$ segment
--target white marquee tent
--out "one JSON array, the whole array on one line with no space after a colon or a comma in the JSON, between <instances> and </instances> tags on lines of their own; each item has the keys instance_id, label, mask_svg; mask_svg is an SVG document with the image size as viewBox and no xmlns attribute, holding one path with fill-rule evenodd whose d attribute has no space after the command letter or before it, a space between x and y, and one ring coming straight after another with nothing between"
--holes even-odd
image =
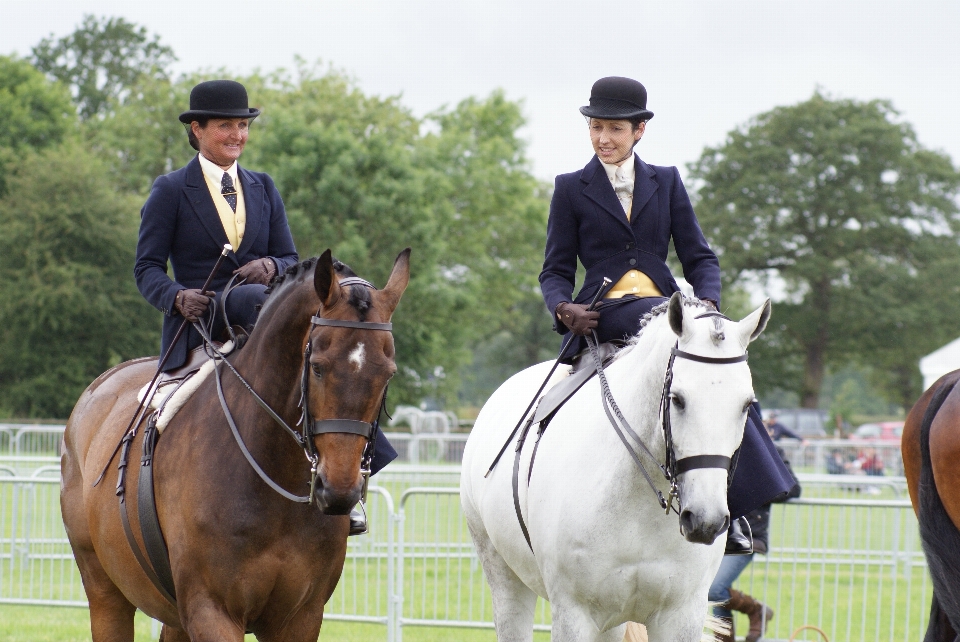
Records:
<instances>
[{"instance_id":1,"label":"white marquee tent","mask_svg":"<svg viewBox=\"0 0 960 642\"><path fill-rule=\"evenodd\" d=\"M919 365L923 380L923 388L927 389L942 376L954 370L960 369L960 337L919 360Z\"/></svg>"}]
</instances>

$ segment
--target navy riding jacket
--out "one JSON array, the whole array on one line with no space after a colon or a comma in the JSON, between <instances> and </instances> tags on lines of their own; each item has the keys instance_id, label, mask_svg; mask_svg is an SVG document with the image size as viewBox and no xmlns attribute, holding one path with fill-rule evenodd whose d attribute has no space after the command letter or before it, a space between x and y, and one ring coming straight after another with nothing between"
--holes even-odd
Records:
<instances>
[{"instance_id":1,"label":"navy riding jacket","mask_svg":"<svg viewBox=\"0 0 960 642\"><path fill-rule=\"evenodd\" d=\"M183 319L174 304L178 290L201 288L228 240L215 205L204 178L199 161L196 157L183 168L157 178L142 210L134 273L140 291L146 300L164 314L160 354L165 353ZM227 255L212 282L211 290L221 292L235 270L251 261L266 257L273 258L281 272L298 260L282 200L272 180L267 174L254 172L238 167L238 174L244 197L247 218L243 238L239 247ZM164 370L176 369L186 361L188 336L175 345ZM167 274L168 259L173 269L173 281ZM190 326L187 332L196 333Z\"/></svg>"},{"instance_id":2,"label":"navy riding jacket","mask_svg":"<svg viewBox=\"0 0 960 642\"><path fill-rule=\"evenodd\" d=\"M646 164L634 154L635 182L630 221L626 216L601 163L596 156L581 170L557 176L549 215L544 265L539 277L543 297L552 317L560 302L588 303L606 276L616 283L632 268L644 272L667 297L680 290L666 263L671 236L685 276L699 298L720 302L720 271L718 259L704 237L677 169ZM584 284L574 299L573 295L578 258L586 270ZM554 329L563 334L568 330L554 319Z\"/></svg>"}]
</instances>

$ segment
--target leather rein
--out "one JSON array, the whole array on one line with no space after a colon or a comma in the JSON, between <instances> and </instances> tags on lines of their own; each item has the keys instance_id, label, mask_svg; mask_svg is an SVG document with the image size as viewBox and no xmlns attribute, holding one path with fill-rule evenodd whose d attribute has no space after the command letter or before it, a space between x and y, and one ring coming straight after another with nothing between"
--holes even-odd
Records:
<instances>
[{"instance_id":1,"label":"leather rein","mask_svg":"<svg viewBox=\"0 0 960 642\"><path fill-rule=\"evenodd\" d=\"M300 400L301 416L296 425L302 427L300 432L293 429L257 394L249 383L221 353L214 347L217 358L214 369L220 403L232 433L241 451L251 467L269 487L290 501L309 504L314 502L319 471L319 456L312 437L328 433L356 434L368 440L361 459L361 474L363 478L363 494L365 498L369 480L376 434L379 429L379 417L385 408L387 389L385 388L375 420L371 423L358 420L340 418L317 420L311 415L308 392L310 369L311 341L308 335L303 354L303 365L300 381ZM224 396L220 368L224 363L247 389L267 414L289 434L303 450L311 466L311 477L308 495L302 496L291 493L272 480L256 461L244 442ZM328 326L392 332L392 323L341 320L322 318L319 311L311 319L311 330L318 326ZM358 277L347 277L339 281L340 286L357 285L376 290L370 282ZM204 340L209 339L204 332Z\"/></svg>"},{"instance_id":2,"label":"leather rein","mask_svg":"<svg viewBox=\"0 0 960 642\"><path fill-rule=\"evenodd\" d=\"M269 487L293 502L311 504L315 502L320 457L311 437L326 433L348 433L363 436L367 441L361 460L361 474L363 478L362 499L366 499L375 439L379 426L379 416L385 409L387 388L383 393L377 415L372 423L349 419L315 420L310 413L308 389L310 365L311 343L309 335L304 350L304 363L300 381L301 395L299 403L301 433L294 430L267 404L212 341L207 327L200 323L194 323L215 362L214 369L219 400L230 429L242 453L252 468ZM310 492L305 496L296 495L284 489L267 475L259 465L244 443L224 395L220 367L225 363L262 408L302 447L311 466ZM137 543L128 517L125 499L125 475L130 448L139 424L126 433L119 447L121 452L116 493L119 497L121 520L125 534L138 562L154 586L171 604L176 605L176 595L167 546L162 534L155 502L153 475L154 450L159 434L156 427L158 411L148 420L144 435L138 496L138 511L146 558ZM311 332L315 326L331 326L391 332L393 324L329 319L320 318L319 311L311 319ZM372 284L358 277L349 277L339 281L339 286L356 285L376 289ZM232 278L221 296L224 303L234 283Z\"/></svg>"},{"instance_id":3,"label":"leather rein","mask_svg":"<svg viewBox=\"0 0 960 642\"><path fill-rule=\"evenodd\" d=\"M720 365L733 364L747 361L748 353L733 357L708 357L679 350L678 343L672 348L666 369L659 407L665 443L665 462L661 464L625 418L616 403L606 378L602 359L598 347L599 343L595 330L586 339L594 361L601 388L601 396L605 413L621 442L656 496L661 507L668 515L672 509L679 516L682 505L678 479L679 475L694 469L717 468L728 470L728 490L735 471L740 452L738 448L732 458L721 455L698 455L677 459L674 445L670 415L670 405L674 363L677 358L703 363ZM521 529L529 548L533 552L531 539L520 509L517 481L520 454L533 414L517 442L514 475L514 502ZM653 460L670 487L668 497L664 498L641 460L640 450ZM530 464L531 475L536 450L545 428L545 421L539 431ZM707 312L695 318L718 317L730 320L719 312ZM626 435L630 436L639 446L639 451L631 444ZM678 507L672 506L676 498Z\"/></svg>"}]
</instances>

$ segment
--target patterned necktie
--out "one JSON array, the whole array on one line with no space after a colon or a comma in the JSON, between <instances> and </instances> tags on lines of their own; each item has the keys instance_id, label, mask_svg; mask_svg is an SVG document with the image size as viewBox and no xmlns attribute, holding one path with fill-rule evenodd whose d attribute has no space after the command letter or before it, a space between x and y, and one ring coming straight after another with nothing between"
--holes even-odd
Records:
<instances>
[{"instance_id":1,"label":"patterned necktie","mask_svg":"<svg viewBox=\"0 0 960 642\"><path fill-rule=\"evenodd\" d=\"M221 183L221 193L234 212L235 214L237 207L237 193L232 180L228 173L224 172Z\"/></svg>"}]
</instances>

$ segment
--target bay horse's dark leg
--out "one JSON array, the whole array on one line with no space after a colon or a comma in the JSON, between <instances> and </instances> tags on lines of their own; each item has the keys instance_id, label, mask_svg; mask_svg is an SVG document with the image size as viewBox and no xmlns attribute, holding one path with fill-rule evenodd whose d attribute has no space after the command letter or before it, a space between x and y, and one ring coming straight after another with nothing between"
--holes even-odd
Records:
<instances>
[{"instance_id":1,"label":"bay horse's dark leg","mask_svg":"<svg viewBox=\"0 0 960 642\"><path fill-rule=\"evenodd\" d=\"M191 642L185 631L167 625L163 625L158 642Z\"/></svg>"},{"instance_id":2,"label":"bay horse's dark leg","mask_svg":"<svg viewBox=\"0 0 960 642\"><path fill-rule=\"evenodd\" d=\"M278 630L258 634L257 639L261 642L317 642L320 633L323 615L323 608L322 603L319 609L315 610L305 606Z\"/></svg>"}]
</instances>

